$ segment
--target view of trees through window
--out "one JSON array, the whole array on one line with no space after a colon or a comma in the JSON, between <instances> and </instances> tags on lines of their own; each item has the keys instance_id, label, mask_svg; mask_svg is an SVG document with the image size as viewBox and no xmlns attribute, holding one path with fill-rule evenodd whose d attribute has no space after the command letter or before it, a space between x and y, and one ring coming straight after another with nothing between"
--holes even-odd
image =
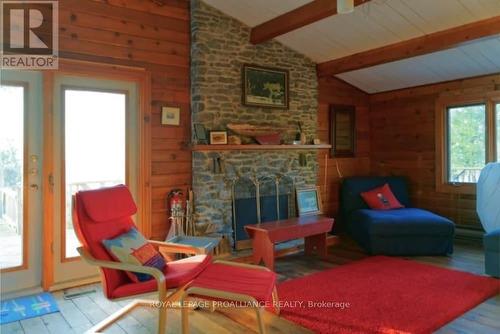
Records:
<instances>
[{"instance_id":1,"label":"view of trees through window","mask_svg":"<svg viewBox=\"0 0 500 334\"><path fill-rule=\"evenodd\" d=\"M484 167L486 159L486 104L479 104L477 105L461 106L448 108L448 143L449 165L448 181L452 182L473 183L477 182L481 169Z\"/></svg>"}]
</instances>

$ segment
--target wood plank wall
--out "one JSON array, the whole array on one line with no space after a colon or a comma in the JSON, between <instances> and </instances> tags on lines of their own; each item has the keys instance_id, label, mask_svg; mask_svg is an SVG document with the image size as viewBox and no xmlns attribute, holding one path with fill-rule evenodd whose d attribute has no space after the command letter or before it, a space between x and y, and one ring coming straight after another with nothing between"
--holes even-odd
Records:
<instances>
[{"instance_id":1,"label":"wood plank wall","mask_svg":"<svg viewBox=\"0 0 500 334\"><path fill-rule=\"evenodd\" d=\"M339 189L340 179L336 165L337 165L343 176L368 175L370 171L370 145L369 112L369 95L342 81L335 78L321 78L319 82L319 92L318 97L319 101L318 122L318 137L323 142L329 143L329 125L330 121L329 112L329 106L333 104L354 105L356 109L356 156L353 158L331 158L329 150L320 150L318 154L319 165L318 178L318 185L321 187L325 213L334 217L337 216L339 201ZM327 165L326 176L326 185L325 182L325 164Z\"/></svg>"},{"instance_id":2,"label":"wood plank wall","mask_svg":"<svg viewBox=\"0 0 500 334\"><path fill-rule=\"evenodd\" d=\"M435 105L437 97L441 94L461 94L469 92L477 92L500 89L500 75L482 77L455 81L371 95L370 100L371 158L371 173L375 175L405 175L410 181L410 189L412 201L415 206L427 209L448 217L458 225L474 228L479 228L479 222L475 210L475 196L438 193L435 188Z\"/></svg>"},{"instance_id":3,"label":"wood plank wall","mask_svg":"<svg viewBox=\"0 0 500 334\"><path fill-rule=\"evenodd\" d=\"M146 68L152 75L152 122L151 136L152 176L151 180L152 194L152 237L158 239L164 238L168 225L166 205L166 194L173 188L187 189L191 183L191 153L184 143L190 142L190 112L189 69L190 47L189 0L163 0L161 6L150 0L64 0L59 2L60 10L60 56L65 58ZM177 127L161 126L160 115L161 106L179 106L181 110L181 125Z\"/></svg>"}]
</instances>

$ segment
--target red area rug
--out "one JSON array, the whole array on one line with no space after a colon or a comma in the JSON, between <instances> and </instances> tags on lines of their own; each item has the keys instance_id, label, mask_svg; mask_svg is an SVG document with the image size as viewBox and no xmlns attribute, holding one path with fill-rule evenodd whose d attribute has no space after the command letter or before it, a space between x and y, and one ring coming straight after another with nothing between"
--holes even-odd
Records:
<instances>
[{"instance_id":1,"label":"red area rug","mask_svg":"<svg viewBox=\"0 0 500 334\"><path fill-rule=\"evenodd\" d=\"M283 282L277 287L282 307L281 316L318 333L429 333L439 328L500 291L500 280L418 263L414 261L380 256L376 256L303 277Z\"/></svg>"}]
</instances>

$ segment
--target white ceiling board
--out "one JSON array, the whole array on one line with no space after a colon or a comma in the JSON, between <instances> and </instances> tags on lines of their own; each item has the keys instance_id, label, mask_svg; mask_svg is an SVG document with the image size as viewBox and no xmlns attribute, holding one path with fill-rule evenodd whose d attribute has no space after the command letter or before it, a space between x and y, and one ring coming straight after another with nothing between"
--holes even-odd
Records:
<instances>
[{"instance_id":1,"label":"white ceiling board","mask_svg":"<svg viewBox=\"0 0 500 334\"><path fill-rule=\"evenodd\" d=\"M202 0L206 3L230 16L234 17L248 26L253 27L258 25L310 2L313 0Z\"/></svg>"},{"instance_id":2,"label":"white ceiling board","mask_svg":"<svg viewBox=\"0 0 500 334\"><path fill-rule=\"evenodd\" d=\"M467 10L460 1L454 0L417 0L402 0L409 10L416 14L419 18L419 26L428 33L447 29L451 27L466 24L477 20L474 16L473 12Z\"/></svg>"},{"instance_id":3,"label":"white ceiling board","mask_svg":"<svg viewBox=\"0 0 500 334\"><path fill-rule=\"evenodd\" d=\"M368 11L366 13L369 17L391 32L400 39L407 39L421 36L424 32L418 28L418 26L412 23L393 8L386 2L375 1L367 7Z\"/></svg>"},{"instance_id":4,"label":"white ceiling board","mask_svg":"<svg viewBox=\"0 0 500 334\"><path fill-rule=\"evenodd\" d=\"M374 93L434 83L470 77L496 73L500 73L500 36L470 43L460 47L416 57L336 75L341 79L369 93Z\"/></svg>"},{"instance_id":5,"label":"white ceiling board","mask_svg":"<svg viewBox=\"0 0 500 334\"><path fill-rule=\"evenodd\" d=\"M373 91L377 91L376 87L372 86L373 83L368 81L363 81L362 76L354 74L354 75L349 72L345 73L343 73L341 77L337 75L337 77L354 86L366 92Z\"/></svg>"},{"instance_id":6,"label":"white ceiling board","mask_svg":"<svg viewBox=\"0 0 500 334\"><path fill-rule=\"evenodd\" d=\"M494 12L497 5L495 0L459 0L464 7L478 20L484 19L490 16L490 12L493 10Z\"/></svg>"},{"instance_id":7,"label":"white ceiling board","mask_svg":"<svg viewBox=\"0 0 500 334\"><path fill-rule=\"evenodd\" d=\"M490 40L484 41L483 46L478 45L473 43L469 45L463 47L464 50L470 50L474 49L476 52L480 52L483 57L488 60L489 63L494 65L500 68L500 37L498 37L497 40L492 39Z\"/></svg>"}]
</instances>

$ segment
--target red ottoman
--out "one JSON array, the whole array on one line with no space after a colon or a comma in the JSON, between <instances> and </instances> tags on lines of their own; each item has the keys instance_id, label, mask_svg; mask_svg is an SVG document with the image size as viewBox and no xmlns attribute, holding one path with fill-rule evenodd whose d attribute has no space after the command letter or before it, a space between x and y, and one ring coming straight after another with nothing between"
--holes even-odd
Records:
<instances>
[{"instance_id":1,"label":"red ottoman","mask_svg":"<svg viewBox=\"0 0 500 334\"><path fill-rule=\"evenodd\" d=\"M191 282L181 298L181 305L184 305L184 301L190 296L197 297L213 301L226 301L244 304L246 306L255 309L260 333L265 333L265 327L263 321L262 312L266 307L272 309L275 313L279 314L279 309L277 291L275 286L276 280L276 274L265 267L226 261L215 261ZM188 307L182 307L182 323L183 333L187 334L189 331L188 316Z\"/></svg>"}]
</instances>

